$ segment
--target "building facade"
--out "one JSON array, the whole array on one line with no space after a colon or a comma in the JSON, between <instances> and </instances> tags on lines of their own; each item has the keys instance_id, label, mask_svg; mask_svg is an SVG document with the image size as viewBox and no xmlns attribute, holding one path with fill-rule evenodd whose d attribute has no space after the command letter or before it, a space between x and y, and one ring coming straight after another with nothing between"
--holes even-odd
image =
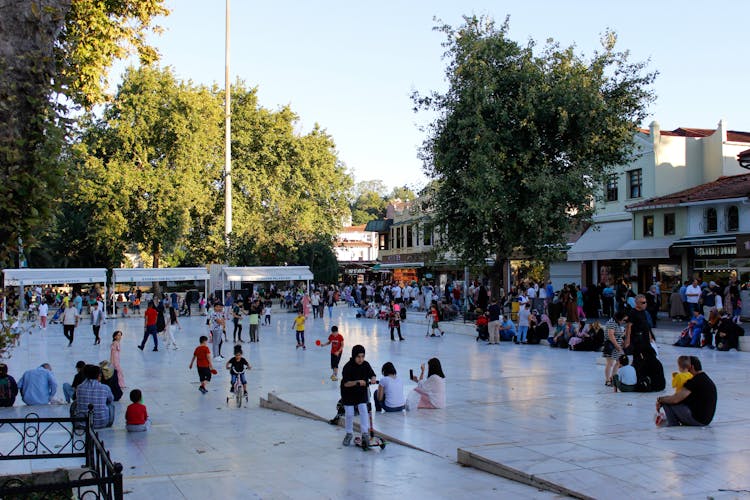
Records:
<instances>
[{"instance_id":1,"label":"building facade","mask_svg":"<svg viewBox=\"0 0 750 500\"><path fill-rule=\"evenodd\" d=\"M706 249L720 246L734 235L721 239L720 227L726 229L726 211L736 200L713 196L717 187L731 185L733 181L722 181L717 185L712 184L721 179L742 176L745 172L736 158L750 145L750 133L727 130L726 122L720 121L716 129L679 128L672 131L662 131L658 123L654 121L648 129L639 130L634 137L635 157L631 163L617 168L603 190L592 225L568 251L568 262L580 262L582 282L611 284L623 277L635 277L633 284L636 289L645 290L652 282L661 282L663 293L679 282L712 269L702 267L693 257L720 251ZM714 206L716 227L712 233L701 233L705 225L704 216L714 212L706 210L713 202ZM732 218L742 220L742 201L731 210ZM740 235L745 227L741 223L733 233ZM671 201L670 195L675 196L681 201ZM717 262L705 264L716 267Z\"/></svg>"}]
</instances>

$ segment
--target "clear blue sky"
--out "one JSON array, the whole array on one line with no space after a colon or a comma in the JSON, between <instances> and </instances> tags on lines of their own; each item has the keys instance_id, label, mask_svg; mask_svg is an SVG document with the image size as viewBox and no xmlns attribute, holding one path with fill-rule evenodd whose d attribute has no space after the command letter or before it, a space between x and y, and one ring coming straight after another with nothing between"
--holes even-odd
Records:
<instances>
[{"instance_id":1,"label":"clear blue sky","mask_svg":"<svg viewBox=\"0 0 750 500\"><path fill-rule=\"evenodd\" d=\"M412 0L371 2L310 0L267 1L231 0L231 75L259 88L261 105L274 109L288 103L300 118L299 131L306 132L317 122L333 136L341 159L358 180L381 179L389 186L403 185L422 186L426 181L416 153L425 136L418 126L428 123L430 116L413 113L410 92L444 89L443 35L433 31L434 17L457 27L463 14L489 14L499 23L510 14L511 37L522 43L531 37L542 44L549 36L564 45L575 44L579 52L589 56L599 46L599 35L608 27L618 32L618 48L631 50L631 61L651 59L650 69L660 71L654 88L658 97L645 124L656 118L664 130L679 127L713 128L723 117L731 130L750 130L749 98L750 66L747 61L747 21L750 17L750 2L744 0L704 2L692 1L558 1ZM162 64L172 66L178 76L200 83L224 85L224 0L167 0L171 15L160 21L166 32L152 40L162 55ZM122 64L115 68L110 81L117 83Z\"/></svg>"}]
</instances>

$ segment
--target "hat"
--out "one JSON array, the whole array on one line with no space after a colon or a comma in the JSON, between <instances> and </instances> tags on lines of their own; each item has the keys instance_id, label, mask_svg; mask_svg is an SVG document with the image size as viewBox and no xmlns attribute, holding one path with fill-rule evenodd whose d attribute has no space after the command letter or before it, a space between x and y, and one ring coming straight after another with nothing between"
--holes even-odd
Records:
<instances>
[{"instance_id":1,"label":"hat","mask_svg":"<svg viewBox=\"0 0 750 500\"><path fill-rule=\"evenodd\" d=\"M710 287L715 287L718 285L713 281L712 280L709 284Z\"/></svg>"},{"instance_id":2,"label":"hat","mask_svg":"<svg viewBox=\"0 0 750 500\"><path fill-rule=\"evenodd\" d=\"M365 349L361 344L360 346L359 344L352 347L352 358L356 358L359 354L365 354Z\"/></svg>"},{"instance_id":3,"label":"hat","mask_svg":"<svg viewBox=\"0 0 750 500\"><path fill-rule=\"evenodd\" d=\"M110 361L103 360L105 361L100 362L99 366L100 366L102 373L102 378L105 380L111 378L114 373L114 369L109 362Z\"/></svg>"}]
</instances>

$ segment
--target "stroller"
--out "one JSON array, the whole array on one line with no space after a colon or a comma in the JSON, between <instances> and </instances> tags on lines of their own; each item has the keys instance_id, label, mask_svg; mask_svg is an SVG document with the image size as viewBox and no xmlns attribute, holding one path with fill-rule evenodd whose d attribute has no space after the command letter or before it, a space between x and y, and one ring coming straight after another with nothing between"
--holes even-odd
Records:
<instances>
[{"instance_id":1,"label":"stroller","mask_svg":"<svg viewBox=\"0 0 750 500\"><path fill-rule=\"evenodd\" d=\"M477 318L476 325L477 336L476 341L489 341L488 318L484 315L482 315Z\"/></svg>"},{"instance_id":2,"label":"stroller","mask_svg":"<svg viewBox=\"0 0 750 500\"><path fill-rule=\"evenodd\" d=\"M64 312L64 309L61 305L60 307L51 318L50 323L56 324L60 322L61 317Z\"/></svg>"}]
</instances>

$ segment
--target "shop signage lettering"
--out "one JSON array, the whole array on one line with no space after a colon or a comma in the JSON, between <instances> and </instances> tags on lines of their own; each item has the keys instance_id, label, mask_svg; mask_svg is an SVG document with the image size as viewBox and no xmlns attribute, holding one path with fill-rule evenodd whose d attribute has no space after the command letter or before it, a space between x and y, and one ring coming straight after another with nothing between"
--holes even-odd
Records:
<instances>
[{"instance_id":1,"label":"shop signage lettering","mask_svg":"<svg viewBox=\"0 0 750 500\"><path fill-rule=\"evenodd\" d=\"M347 274L352 274L352 275L356 274L360 274L367 273L369 269L363 268L357 268L355 269L346 269L345 272Z\"/></svg>"},{"instance_id":2,"label":"shop signage lettering","mask_svg":"<svg viewBox=\"0 0 750 500\"><path fill-rule=\"evenodd\" d=\"M737 254L737 250L736 245L724 245L720 246L694 247L694 253L696 257L706 257L729 256L734 256Z\"/></svg>"}]
</instances>

